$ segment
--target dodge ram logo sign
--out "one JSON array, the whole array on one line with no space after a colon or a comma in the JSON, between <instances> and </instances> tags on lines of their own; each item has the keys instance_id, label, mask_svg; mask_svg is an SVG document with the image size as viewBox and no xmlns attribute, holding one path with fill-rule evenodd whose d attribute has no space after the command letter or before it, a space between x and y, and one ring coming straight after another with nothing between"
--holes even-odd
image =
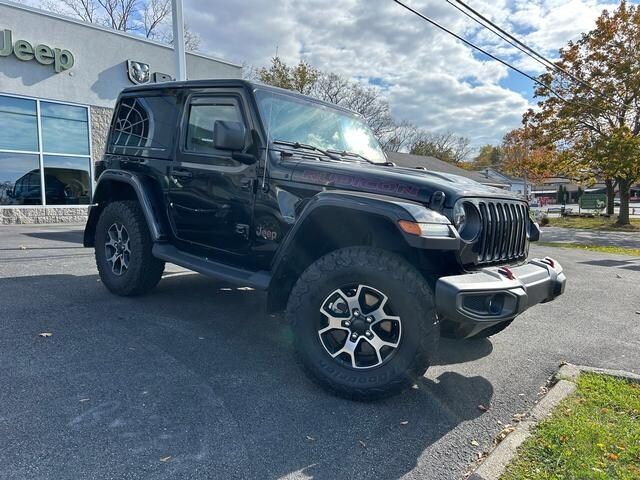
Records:
<instances>
[{"instance_id":1,"label":"dodge ram logo sign","mask_svg":"<svg viewBox=\"0 0 640 480\"><path fill-rule=\"evenodd\" d=\"M145 84L150 82L151 75L150 74L150 66L145 63L129 60L127 62L127 68L128 76L131 82L135 84Z\"/></svg>"}]
</instances>

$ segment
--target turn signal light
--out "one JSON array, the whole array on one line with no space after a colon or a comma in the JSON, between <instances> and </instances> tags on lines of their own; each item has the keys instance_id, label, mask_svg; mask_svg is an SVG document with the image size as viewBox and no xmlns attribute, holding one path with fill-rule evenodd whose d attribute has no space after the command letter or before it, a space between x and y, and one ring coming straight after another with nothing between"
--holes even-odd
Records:
<instances>
[{"instance_id":1,"label":"turn signal light","mask_svg":"<svg viewBox=\"0 0 640 480\"><path fill-rule=\"evenodd\" d=\"M419 223L401 220L398 223L401 229L406 233L417 236L426 237L435 237L439 238L448 237L452 237L450 230L450 226L448 224L440 223Z\"/></svg>"},{"instance_id":2,"label":"turn signal light","mask_svg":"<svg viewBox=\"0 0 640 480\"><path fill-rule=\"evenodd\" d=\"M406 233L414 235L419 236L422 234L422 229L421 229L419 224L417 223L404 220L401 220L398 222L401 229Z\"/></svg>"}]
</instances>

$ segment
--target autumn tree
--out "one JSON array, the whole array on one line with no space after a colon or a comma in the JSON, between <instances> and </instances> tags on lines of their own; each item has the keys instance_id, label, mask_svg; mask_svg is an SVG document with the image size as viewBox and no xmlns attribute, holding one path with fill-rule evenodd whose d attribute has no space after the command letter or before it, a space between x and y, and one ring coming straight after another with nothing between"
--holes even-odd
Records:
<instances>
[{"instance_id":1,"label":"autumn tree","mask_svg":"<svg viewBox=\"0 0 640 480\"><path fill-rule=\"evenodd\" d=\"M558 158L553 147L549 146L544 146L533 130L527 127L523 127L507 133L503 139L503 143L501 148L502 156L501 171L510 175L523 179L525 183L525 191L528 196L527 182L537 183L550 176L556 167Z\"/></svg>"},{"instance_id":2,"label":"autumn tree","mask_svg":"<svg viewBox=\"0 0 640 480\"><path fill-rule=\"evenodd\" d=\"M303 61L292 67L283 62L277 55L271 59L271 65L268 67L263 67L258 69L255 74L256 78L261 82L270 85L290 90L293 90L303 94L310 94L316 83L320 74L318 70Z\"/></svg>"},{"instance_id":3,"label":"autumn tree","mask_svg":"<svg viewBox=\"0 0 640 480\"><path fill-rule=\"evenodd\" d=\"M456 135L451 132L441 133L436 134L423 132L415 143L411 146L410 153L417 155L427 156L431 156L443 161L455 164L460 165L466 160L471 151L470 143L468 138Z\"/></svg>"},{"instance_id":4,"label":"autumn tree","mask_svg":"<svg viewBox=\"0 0 640 480\"><path fill-rule=\"evenodd\" d=\"M621 204L618 225L629 224L629 205L630 189L640 178L640 156L637 148L640 131L640 6L630 5L623 0L616 10L611 12L605 10L597 20L595 28L561 50L557 65L574 77L553 70L538 77L543 85L536 89L535 95L540 99L538 111L530 111L525 116L525 122L544 133L542 144L553 145L558 152L562 167L570 175L599 177L606 182L611 193L615 182L619 187Z\"/></svg>"},{"instance_id":5,"label":"autumn tree","mask_svg":"<svg viewBox=\"0 0 640 480\"><path fill-rule=\"evenodd\" d=\"M477 156L469 163L469 167L475 170L479 170L489 168L500 170L503 159L503 152L500 145L494 145L488 144L483 146L482 146Z\"/></svg>"}]
</instances>

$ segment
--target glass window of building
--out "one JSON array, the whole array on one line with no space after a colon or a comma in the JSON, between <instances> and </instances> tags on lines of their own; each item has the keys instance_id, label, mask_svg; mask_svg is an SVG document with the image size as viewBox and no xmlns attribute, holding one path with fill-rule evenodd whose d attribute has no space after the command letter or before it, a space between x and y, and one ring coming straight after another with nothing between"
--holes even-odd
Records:
<instances>
[{"instance_id":1,"label":"glass window of building","mask_svg":"<svg viewBox=\"0 0 640 480\"><path fill-rule=\"evenodd\" d=\"M74 205L90 203L92 188L88 107L0 95L0 180L0 205Z\"/></svg>"}]
</instances>

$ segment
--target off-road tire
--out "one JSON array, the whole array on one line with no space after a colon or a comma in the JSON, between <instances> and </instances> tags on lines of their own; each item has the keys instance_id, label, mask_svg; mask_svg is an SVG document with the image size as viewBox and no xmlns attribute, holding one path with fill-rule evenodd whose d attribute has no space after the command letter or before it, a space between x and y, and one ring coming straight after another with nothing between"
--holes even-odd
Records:
<instances>
[{"instance_id":1,"label":"off-road tire","mask_svg":"<svg viewBox=\"0 0 640 480\"><path fill-rule=\"evenodd\" d=\"M107 205L101 213L97 223L95 237L95 256L97 267L101 281L112 293L122 296L133 296L145 294L156 286L160 280L166 264L152 255L152 248L153 244L144 215L138 201L117 201ZM105 244L108 240L108 229L115 224L123 225L127 230L131 252L127 270L119 276L113 273L111 266L107 259Z\"/></svg>"},{"instance_id":2,"label":"off-road tire","mask_svg":"<svg viewBox=\"0 0 640 480\"><path fill-rule=\"evenodd\" d=\"M313 380L341 397L357 400L372 400L392 395L411 385L424 374L435 354L440 334L432 290L419 272L400 256L385 250L367 247L349 247L328 253L308 267L298 279L290 295L285 315L292 328L295 348L303 366ZM394 306L402 322L402 336L393 357L386 362L369 369L358 370L335 361L324 348L318 334L317 323L322 315L319 310L328 295L337 288L351 283L368 285L383 292Z\"/></svg>"},{"instance_id":3,"label":"off-road tire","mask_svg":"<svg viewBox=\"0 0 640 480\"><path fill-rule=\"evenodd\" d=\"M488 338L501 332L505 329L511 324L513 320L502 322L492 326L476 334L469 337L469 339L481 339Z\"/></svg>"}]
</instances>

